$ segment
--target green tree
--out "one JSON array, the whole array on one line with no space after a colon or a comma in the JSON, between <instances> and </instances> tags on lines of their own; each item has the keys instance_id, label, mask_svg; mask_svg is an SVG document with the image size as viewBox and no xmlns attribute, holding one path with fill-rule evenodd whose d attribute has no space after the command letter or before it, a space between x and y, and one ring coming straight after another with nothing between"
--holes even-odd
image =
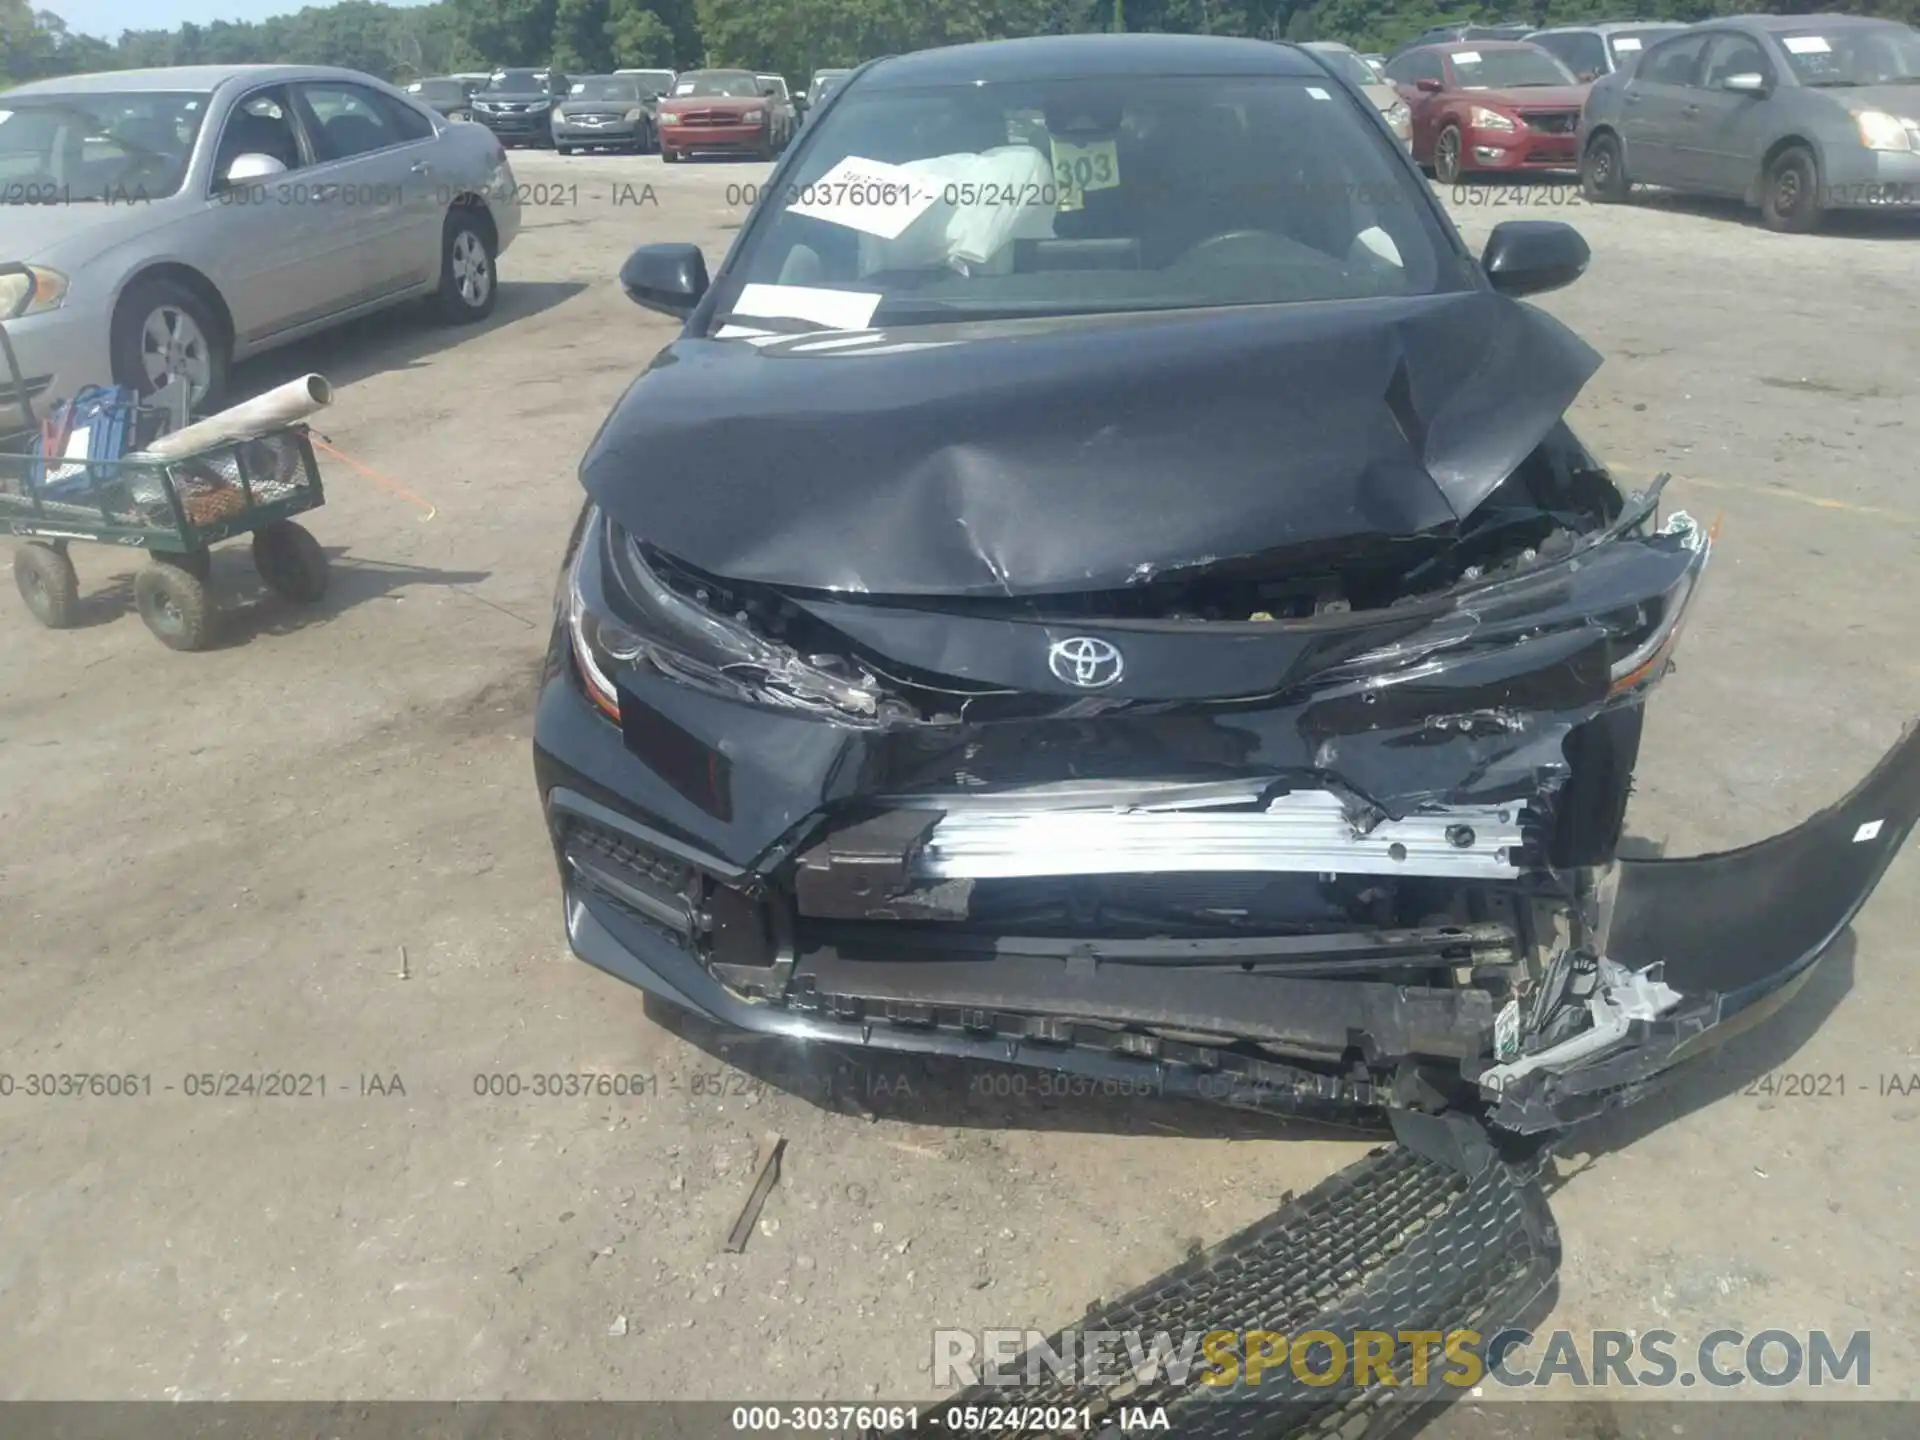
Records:
<instances>
[{"instance_id":1,"label":"green tree","mask_svg":"<svg viewBox=\"0 0 1920 1440\"><path fill-rule=\"evenodd\" d=\"M638 0L609 0L604 32L613 60L613 68L674 68L677 59L675 34L667 22L654 10Z\"/></svg>"}]
</instances>

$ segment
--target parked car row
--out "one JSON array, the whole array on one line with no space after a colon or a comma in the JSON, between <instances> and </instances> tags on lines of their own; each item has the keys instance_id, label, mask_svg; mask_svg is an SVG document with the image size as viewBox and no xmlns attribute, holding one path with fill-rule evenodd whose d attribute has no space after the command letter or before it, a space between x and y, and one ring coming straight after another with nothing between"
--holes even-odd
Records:
<instances>
[{"instance_id":1,"label":"parked car row","mask_svg":"<svg viewBox=\"0 0 1920 1440\"><path fill-rule=\"evenodd\" d=\"M854 70L842 67L816 69L805 91L793 93L783 75L719 68L682 73L667 69L620 69L605 75L569 76L548 68L514 67L483 74L472 73L422 78L405 87L411 97L449 120L471 120L488 128L506 145L550 146L563 155L585 150L611 149L642 153L658 149L669 164L704 153L744 154L769 159L786 149L807 113L826 99ZM1387 112L1399 99L1380 87L1379 78L1345 46L1326 46L1352 58L1335 66L1359 69Z\"/></svg>"},{"instance_id":2,"label":"parked car row","mask_svg":"<svg viewBox=\"0 0 1920 1440\"><path fill-rule=\"evenodd\" d=\"M1695 24L1624 22L1558 27L1517 39L1469 36L1407 46L1388 63L1385 74L1409 109L1412 156L1444 184L1517 171L1578 171L1587 198L1599 202L1625 201L1636 184L1745 201L1773 230L1810 231L1830 212L1849 210L1920 212L1920 31L1895 20L1840 15L1764 15L1724 18Z\"/></svg>"}]
</instances>

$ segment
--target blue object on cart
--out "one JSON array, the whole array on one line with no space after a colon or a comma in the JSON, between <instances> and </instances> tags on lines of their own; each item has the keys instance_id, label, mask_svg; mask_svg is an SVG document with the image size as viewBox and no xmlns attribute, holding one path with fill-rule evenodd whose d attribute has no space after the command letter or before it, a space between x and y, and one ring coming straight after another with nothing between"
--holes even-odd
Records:
<instances>
[{"instance_id":1,"label":"blue object on cart","mask_svg":"<svg viewBox=\"0 0 1920 1440\"><path fill-rule=\"evenodd\" d=\"M117 462L131 447L141 400L136 390L119 386L85 386L71 400L55 408L42 425L30 478L35 489L48 498L79 497L94 481L92 462Z\"/></svg>"}]
</instances>

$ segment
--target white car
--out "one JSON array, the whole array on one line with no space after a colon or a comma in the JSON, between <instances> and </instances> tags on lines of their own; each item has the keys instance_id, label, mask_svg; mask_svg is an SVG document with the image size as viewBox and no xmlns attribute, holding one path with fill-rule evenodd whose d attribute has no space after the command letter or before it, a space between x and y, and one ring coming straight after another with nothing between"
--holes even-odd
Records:
<instances>
[{"instance_id":1,"label":"white car","mask_svg":"<svg viewBox=\"0 0 1920 1440\"><path fill-rule=\"evenodd\" d=\"M139 70L43 80L0 94L0 260L28 266L0 281L0 314L20 363L29 402L69 397L84 386L112 382L150 392L182 375L198 410L217 407L233 361L388 306L425 298L449 321L475 321L491 312L497 291L496 260L518 234L521 210L502 145L484 128L449 121L390 85L357 71L307 66L231 66ZM20 426L18 398L0 375L0 432Z\"/></svg>"}]
</instances>

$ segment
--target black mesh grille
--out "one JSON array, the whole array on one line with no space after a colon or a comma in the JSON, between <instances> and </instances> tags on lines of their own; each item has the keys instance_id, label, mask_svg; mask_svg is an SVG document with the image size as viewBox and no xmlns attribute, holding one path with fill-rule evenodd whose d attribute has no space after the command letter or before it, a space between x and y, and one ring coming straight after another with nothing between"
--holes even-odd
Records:
<instances>
[{"instance_id":1,"label":"black mesh grille","mask_svg":"<svg viewBox=\"0 0 1920 1440\"><path fill-rule=\"evenodd\" d=\"M1163 1330L1178 1346L1184 1334L1259 1329L1295 1336L1321 1329L1350 1340L1357 1331L1388 1332L1476 1330L1484 1337L1525 1317L1550 1287L1559 1261L1557 1234L1539 1189L1496 1162L1473 1179L1398 1147L1375 1152L1266 1219L1075 1324L1074 1331L1136 1331L1149 1341ZM1284 1366L1268 1372L1257 1386L1200 1384L1203 1358L1180 1385L1163 1376L1098 1389L1053 1378L1038 1359L1039 1385L981 1385L924 1411L917 1429L1003 1438L1045 1434L1039 1430L966 1431L944 1423L961 1407L1089 1407L1097 1418L1122 1406L1164 1406L1172 1433L1186 1440L1278 1440L1282 1437L1369 1436L1404 1425L1413 1403L1451 1392L1440 1378L1453 1369L1436 1346L1429 1350L1425 1389L1412 1386L1413 1348L1396 1342L1390 1367L1399 1385L1354 1386L1351 1359L1339 1384L1309 1386ZM1047 1348L1059 1354L1065 1338L1056 1332ZM1314 1373L1329 1368L1325 1353L1313 1360ZM1026 1378L1025 1357L1008 1370Z\"/></svg>"}]
</instances>

